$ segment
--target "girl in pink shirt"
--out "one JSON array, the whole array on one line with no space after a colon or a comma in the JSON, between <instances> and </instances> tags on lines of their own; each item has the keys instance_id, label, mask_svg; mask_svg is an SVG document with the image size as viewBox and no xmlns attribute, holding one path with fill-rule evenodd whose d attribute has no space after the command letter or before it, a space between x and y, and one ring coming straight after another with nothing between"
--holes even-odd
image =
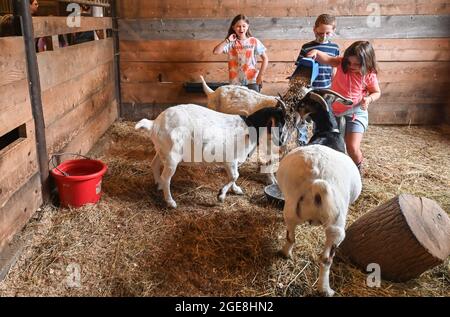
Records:
<instances>
[{"instance_id":1,"label":"girl in pink shirt","mask_svg":"<svg viewBox=\"0 0 450 317\"><path fill-rule=\"evenodd\" d=\"M348 98L352 99L354 105L348 106L335 102L332 106L333 111L336 116L345 118L346 122L346 129L345 140L348 154L360 169L363 160L363 156L360 147L363 135L367 129L368 123L368 106L380 98L381 92L377 78L377 68L375 54L372 45L366 41L357 41L346 49L343 57L332 57L327 54L317 50L310 51L307 56L315 59L320 63L330 65L337 68L337 72L333 80L331 89L339 93Z\"/></svg>"}]
</instances>

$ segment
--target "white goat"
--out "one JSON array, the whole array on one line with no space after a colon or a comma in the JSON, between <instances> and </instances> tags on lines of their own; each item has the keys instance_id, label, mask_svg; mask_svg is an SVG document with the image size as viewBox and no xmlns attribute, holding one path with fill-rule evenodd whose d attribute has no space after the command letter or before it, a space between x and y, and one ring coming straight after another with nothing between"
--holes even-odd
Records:
<instances>
[{"instance_id":1,"label":"white goat","mask_svg":"<svg viewBox=\"0 0 450 317\"><path fill-rule=\"evenodd\" d=\"M200 162L211 163L221 163L225 168L229 177L229 181L219 192L218 199L223 202L230 187L235 194L243 194L242 189L235 184L239 176L238 166L243 163L254 149L262 136L256 131L256 138L249 132L249 127L264 128L264 134L271 127L276 127L282 130L284 125L284 109L276 108L263 109L244 120L240 116L220 113L195 104L185 104L172 107L164 111L153 121L143 119L136 124L135 129L145 128L151 131L151 137L156 153L151 165L155 181L159 189L163 189L166 202L171 208L176 208L176 203L173 199L170 190L170 182L179 163L183 162L185 164ZM161 175L160 171L161 161L165 167Z\"/></svg>"},{"instance_id":2,"label":"white goat","mask_svg":"<svg viewBox=\"0 0 450 317\"><path fill-rule=\"evenodd\" d=\"M209 87L202 76L200 76L202 81L204 91L208 99L207 107L210 109L229 114L234 114L248 116L264 108L277 107L282 102L280 97L268 96L249 89L245 86L231 85L227 85L219 87L214 91Z\"/></svg>"},{"instance_id":3,"label":"white goat","mask_svg":"<svg viewBox=\"0 0 450 317\"><path fill-rule=\"evenodd\" d=\"M321 225L325 228L326 238L325 247L321 259L319 279L319 290L327 296L333 296L334 292L329 285L329 272L336 249L345 237L345 224L349 205L356 201L361 192L362 187L360 175L356 166L347 155L322 145L310 145L295 149L282 159L277 174L278 184L285 198L285 203L283 213L287 231L286 242L281 252L284 257L291 257L293 245L295 241L295 229L297 225L307 222L312 225Z\"/></svg>"}]
</instances>

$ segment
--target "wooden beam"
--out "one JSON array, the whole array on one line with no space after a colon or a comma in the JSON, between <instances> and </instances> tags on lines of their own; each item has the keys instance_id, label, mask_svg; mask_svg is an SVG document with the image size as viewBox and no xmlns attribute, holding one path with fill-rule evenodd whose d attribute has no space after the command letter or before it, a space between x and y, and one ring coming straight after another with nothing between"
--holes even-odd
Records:
<instances>
[{"instance_id":1,"label":"wooden beam","mask_svg":"<svg viewBox=\"0 0 450 317\"><path fill-rule=\"evenodd\" d=\"M112 23L111 18L105 17L101 18L97 17L80 17L80 26L70 26L71 24L67 21L72 17L33 17L33 21L34 33L35 37L41 37L79 32L104 29L109 29L112 27ZM73 20L69 22L74 23Z\"/></svg>"},{"instance_id":2,"label":"wooden beam","mask_svg":"<svg viewBox=\"0 0 450 317\"><path fill-rule=\"evenodd\" d=\"M450 37L450 15L401 15L399 16L380 16L379 27L372 27L367 21L367 17L356 16L348 17L337 17L337 24L336 37L343 39L361 39L418 38L441 38ZM135 19L119 20L120 39L125 40L135 41L150 40L194 40L223 39L229 26L229 19L208 19ZM262 40L270 39L291 40L310 39L312 27L315 21L315 17L299 17L261 18L252 19L252 28L254 36Z\"/></svg>"},{"instance_id":3,"label":"wooden beam","mask_svg":"<svg viewBox=\"0 0 450 317\"><path fill-rule=\"evenodd\" d=\"M218 40L148 40L146 41L120 41L120 55L121 61L147 62L227 62L227 54L213 55L212 49L218 44ZM378 61L450 61L450 38L441 38L439 39L375 39L371 41L374 47ZM268 58L272 62L294 62L298 56L301 46L309 40L284 40L270 39L263 42L267 49ZM347 47L355 41L351 40L344 40L340 39L335 41L339 46L342 54ZM313 36L311 30L310 40Z\"/></svg>"},{"instance_id":4,"label":"wooden beam","mask_svg":"<svg viewBox=\"0 0 450 317\"><path fill-rule=\"evenodd\" d=\"M203 75L207 81L220 82L228 82L228 67L226 63L163 63L141 62L122 62L121 67L121 79L123 83L155 83L160 79L165 82L200 82L199 76ZM411 85L450 82L450 78L447 73L450 69L450 62L379 62L379 78L382 83L389 82L409 82ZM287 63L280 62L276 63L269 63L264 79L265 82L273 83L276 82L287 82L286 78L292 74L295 69L294 63Z\"/></svg>"},{"instance_id":5,"label":"wooden beam","mask_svg":"<svg viewBox=\"0 0 450 317\"><path fill-rule=\"evenodd\" d=\"M347 1L323 0L314 2L307 0L279 0L275 1L269 0L250 1L242 0L181 0L159 1L121 0L119 4L119 11L122 18L197 18L201 17L212 18L227 18L231 20L238 12L243 12L250 17L251 24L254 17L261 16L275 17L296 16L317 16L323 13L328 13L337 16L363 16L373 13L374 0ZM450 14L450 3L445 0L417 0L413 1L405 0L379 0L374 3L379 5L381 15L402 15L417 14L421 15L440 14Z\"/></svg>"}]
</instances>

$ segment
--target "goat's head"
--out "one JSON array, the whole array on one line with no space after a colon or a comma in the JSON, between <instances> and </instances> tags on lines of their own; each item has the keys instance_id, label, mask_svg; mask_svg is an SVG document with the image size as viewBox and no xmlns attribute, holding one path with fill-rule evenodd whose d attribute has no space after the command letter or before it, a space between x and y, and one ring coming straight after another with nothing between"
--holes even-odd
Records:
<instances>
[{"instance_id":1,"label":"goat's head","mask_svg":"<svg viewBox=\"0 0 450 317\"><path fill-rule=\"evenodd\" d=\"M338 93L330 89L317 89L309 92L303 99L294 101L295 109L298 113L301 120L304 120L314 113L320 112L324 112L329 113L331 106L336 100L346 105L351 105L353 104L352 100L344 97Z\"/></svg>"},{"instance_id":2,"label":"goat's head","mask_svg":"<svg viewBox=\"0 0 450 317\"><path fill-rule=\"evenodd\" d=\"M279 99L279 105L276 107L264 108L254 113L245 119L247 125L254 127L257 129L262 128L266 128L269 135L271 135L273 141L275 145L280 146L284 145L287 141L286 120L286 107L283 101Z\"/></svg>"}]
</instances>

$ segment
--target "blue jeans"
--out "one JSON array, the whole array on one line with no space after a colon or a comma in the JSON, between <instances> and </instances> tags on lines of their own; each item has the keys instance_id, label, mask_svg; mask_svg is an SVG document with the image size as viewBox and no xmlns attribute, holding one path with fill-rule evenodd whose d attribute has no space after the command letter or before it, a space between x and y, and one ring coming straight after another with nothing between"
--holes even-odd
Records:
<instances>
[{"instance_id":1,"label":"blue jeans","mask_svg":"<svg viewBox=\"0 0 450 317\"><path fill-rule=\"evenodd\" d=\"M296 142L298 146L302 146L307 144L308 142L308 137L307 124L302 122L301 122L296 126L297 134L297 138Z\"/></svg>"}]
</instances>

